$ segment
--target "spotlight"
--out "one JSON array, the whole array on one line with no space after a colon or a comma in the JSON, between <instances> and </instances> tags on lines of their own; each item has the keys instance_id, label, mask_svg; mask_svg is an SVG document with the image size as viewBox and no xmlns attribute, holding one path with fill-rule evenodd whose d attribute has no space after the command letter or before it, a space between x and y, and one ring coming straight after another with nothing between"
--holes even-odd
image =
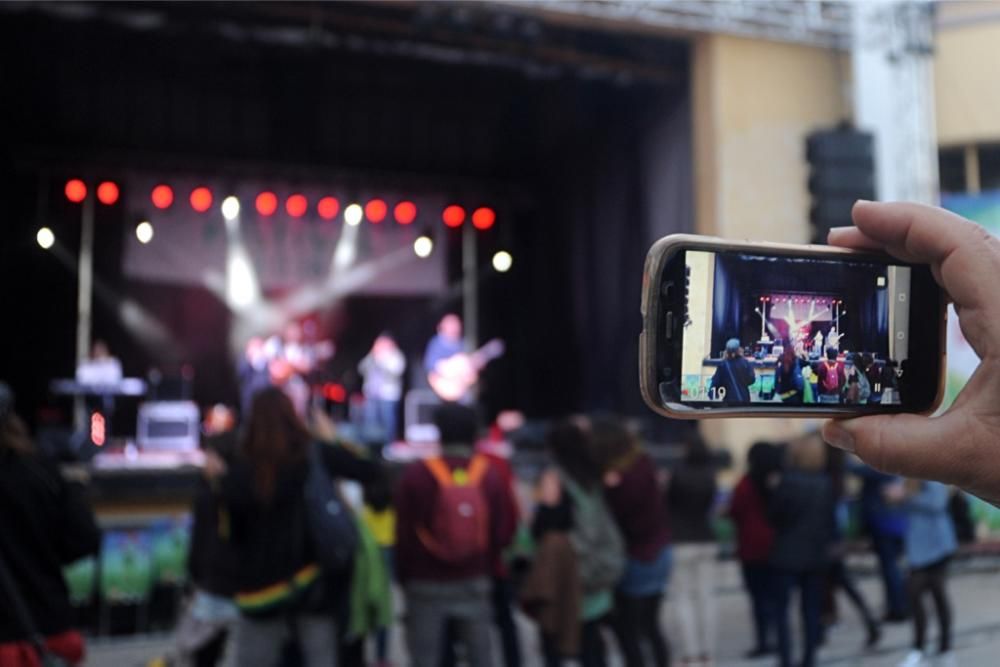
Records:
<instances>
[{"instance_id":1,"label":"spotlight","mask_svg":"<svg viewBox=\"0 0 1000 667\"><path fill-rule=\"evenodd\" d=\"M68 200L74 203L80 203L85 199L87 191L86 186L82 180L78 179L71 179L66 183L64 192Z\"/></svg>"},{"instance_id":2,"label":"spotlight","mask_svg":"<svg viewBox=\"0 0 1000 667\"><path fill-rule=\"evenodd\" d=\"M209 210L213 201L213 197L211 191L206 187L197 187L191 192L189 200L191 206L196 212L203 213Z\"/></svg>"},{"instance_id":3,"label":"spotlight","mask_svg":"<svg viewBox=\"0 0 1000 667\"><path fill-rule=\"evenodd\" d=\"M239 216L240 210L240 204L238 199L234 196L228 196L223 201L221 205L221 210L223 215L226 220L234 220Z\"/></svg>"},{"instance_id":4,"label":"spotlight","mask_svg":"<svg viewBox=\"0 0 1000 667\"><path fill-rule=\"evenodd\" d=\"M443 210L442 219L446 226L453 228L460 227L464 221L465 217L465 211L461 206L455 205L450 205Z\"/></svg>"},{"instance_id":5,"label":"spotlight","mask_svg":"<svg viewBox=\"0 0 1000 667\"><path fill-rule=\"evenodd\" d=\"M359 204L355 203L347 206L344 212L344 219L347 224L351 226L356 226L361 223L364 213L362 208Z\"/></svg>"},{"instance_id":6,"label":"spotlight","mask_svg":"<svg viewBox=\"0 0 1000 667\"><path fill-rule=\"evenodd\" d=\"M321 198L317 204L317 211L320 217L325 220L333 220L339 212L340 206L339 202L335 197L329 196Z\"/></svg>"},{"instance_id":7,"label":"spotlight","mask_svg":"<svg viewBox=\"0 0 1000 667\"><path fill-rule=\"evenodd\" d=\"M151 195L152 202L155 207L162 210L171 206L174 199L174 194L172 189L168 185L162 184L153 188Z\"/></svg>"},{"instance_id":8,"label":"spotlight","mask_svg":"<svg viewBox=\"0 0 1000 667\"><path fill-rule=\"evenodd\" d=\"M47 250L53 246L55 241L55 236L51 229L47 227L41 227L36 234L36 241L40 247Z\"/></svg>"},{"instance_id":9,"label":"spotlight","mask_svg":"<svg viewBox=\"0 0 1000 667\"><path fill-rule=\"evenodd\" d=\"M258 213L263 216L271 216L276 212L278 204L277 197L273 192L266 191L260 193L256 198L255 203Z\"/></svg>"},{"instance_id":10,"label":"spotlight","mask_svg":"<svg viewBox=\"0 0 1000 667\"><path fill-rule=\"evenodd\" d=\"M376 224L381 222L385 219L387 212L387 207L386 202L380 199L375 199L368 202L365 207L365 215L369 221Z\"/></svg>"},{"instance_id":11,"label":"spotlight","mask_svg":"<svg viewBox=\"0 0 1000 667\"><path fill-rule=\"evenodd\" d=\"M413 248L416 255L421 258L428 258L432 252L434 244L432 239L426 235L421 235L414 241Z\"/></svg>"},{"instance_id":12,"label":"spotlight","mask_svg":"<svg viewBox=\"0 0 1000 667\"><path fill-rule=\"evenodd\" d=\"M402 225L409 225L416 219L417 209L415 204L409 201L404 201L397 204L394 209L394 216L397 222Z\"/></svg>"},{"instance_id":13,"label":"spotlight","mask_svg":"<svg viewBox=\"0 0 1000 667\"><path fill-rule=\"evenodd\" d=\"M490 229L494 224L496 219L496 215L494 211L487 207L482 207L475 210L472 215L472 223L475 228L483 231Z\"/></svg>"},{"instance_id":14,"label":"spotlight","mask_svg":"<svg viewBox=\"0 0 1000 667\"><path fill-rule=\"evenodd\" d=\"M492 261L493 266L496 271L502 273L509 271L512 266L513 260L511 254L505 251L499 251L494 254Z\"/></svg>"},{"instance_id":15,"label":"spotlight","mask_svg":"<svg viewBox=\"0 0 1000 667\"><path fill-rule=\"evenodd\" d=\"M148 244L152 239L154 235L154 230L152 224L148 221L143 220L136 226L135 233L138 241L142 244Z\"/></svg>"},{"instance_id":16,"label":"spotlight","mask_svg":"<svg viewBox=\"0 0 1000 667\"><path fill-rule=\"evenodd\" d=\"M96 191L98 200L103 204L108 205L113 205L118 201L119 195L119 188L114 182L106 181L99 184Z\"/></svg>"},{"instance_id":17,"label":"spotlight","mask_svg":"<svg viewBox=\"0 0 1000 667\"><path fill-rule=\"evenodd\" d=\"M305 215L308 207L308 203L306 197L301 194L296 193L288 197L285 207L288 214L295 218L300 218Z\"/></svg>"}]
</instances>

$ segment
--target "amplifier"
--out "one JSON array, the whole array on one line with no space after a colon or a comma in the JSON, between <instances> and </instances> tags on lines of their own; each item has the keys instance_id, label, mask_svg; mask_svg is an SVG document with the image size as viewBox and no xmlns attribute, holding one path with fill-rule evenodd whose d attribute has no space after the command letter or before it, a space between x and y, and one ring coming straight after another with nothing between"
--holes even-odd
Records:
<instances>
[{"instance_id":1,"label":"amplifier","mask_svg":"<svg viewBox=\"0 0 1000 667\"><path fill-rule=\"evenodd\" d=\"M200 438L200 413L196 404L190 401L155 401L142 404L138 412L136 438L140 450L166 450L183 451L198 450Z\"/></svg>"}]
</instances>

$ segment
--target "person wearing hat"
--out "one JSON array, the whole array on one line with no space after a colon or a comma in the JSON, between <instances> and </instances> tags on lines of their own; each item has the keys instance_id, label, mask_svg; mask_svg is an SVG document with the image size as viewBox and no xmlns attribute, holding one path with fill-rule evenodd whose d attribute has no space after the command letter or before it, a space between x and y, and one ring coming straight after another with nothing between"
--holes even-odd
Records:
<instances>
[{"instance_id":1,"label":"person wearing hat","mask_svg":"<svg viewBox=\"0 0 1000 667\"><path fill-rule=\"evenodd\" d=\"M751 402L751 392L749 387L757 381L754 369L750 362L744 358L742 348L737 338L732 338L727 341L725 355L712 378L711 387L715 390L714 398L728 405L739 405Z\"/></svg>"}]
</instances>

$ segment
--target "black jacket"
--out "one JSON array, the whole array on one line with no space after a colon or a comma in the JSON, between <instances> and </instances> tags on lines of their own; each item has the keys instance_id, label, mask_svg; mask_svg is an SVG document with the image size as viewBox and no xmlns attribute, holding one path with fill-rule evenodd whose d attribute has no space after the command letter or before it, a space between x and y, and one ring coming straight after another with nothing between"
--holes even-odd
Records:
<instances>
[{"instance_id":1,"label":"black jacket","mask_svg":"<svg viewBox=\"0 0 1000 667\"><path fill-rule=\"evenodd\" d=\"M708 543L716 540L710 517L715 502L717 487L715 468L711 463L696 465L685 463L677 467L672 473L667 491L667 501L670 519L672 542L677 543Z\"/></svg>"},{"instance_id":2,"label":"black jacket","mask_svg":"<svg viewBox=\"0 0 1000 667\"><path fill-rule=\"evenodd\" d=\"M220 489L229 517L233 556L234 584L237 591L255 591L285 580L306 565L314 561L314 554L305 523L304 486L308 471L308 460L279 471L272 501L265 503L256 496L252 468L238 457L229 467L228 472L222 479ZM378 470L377 465L340 446L325 446L321 448L323 461L331 476L351 478L364 483L374 479ZM335 594L346 588L346 582L328 582L328 588Z\"/></svg>"},{"instance_id":3,"label":"black jacket","mask_svg":"<svg viewBox=\"0 0 1000 667\"><path fill-rule=\"evenodd\" d=\"M824 474L794 471L786 473L770 498L770 517L776 533L771 559L772 565L784 571L795 572L817 571L826 567L835 530L833 489L829 478Z\"/></svg>"},{"instance_id":4,"label":"black jacket","mask_svg":"<svg viewBox=\"0 0 1000 667\"><path fill-rule=\"evenodd\" d=\"M80 487L64 480L54 465L37 457L7 453L0 455L0 555L17 586L38 631L45 635L57 634L71 628L73 616L61 567L99 550L100 534L93 515ZM0 642L25 639L26 633L13 616L11 600L0 590Z\"/></svg>"}]
</instances>

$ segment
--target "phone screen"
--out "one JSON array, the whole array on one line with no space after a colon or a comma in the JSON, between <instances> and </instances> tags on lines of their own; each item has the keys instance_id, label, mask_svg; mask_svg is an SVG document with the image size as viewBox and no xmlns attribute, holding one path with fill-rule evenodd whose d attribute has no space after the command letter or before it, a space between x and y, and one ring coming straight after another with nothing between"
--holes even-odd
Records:
<instances>
[{"instance_id":1,"label":"phone screen","mask_svg":"<svg viewBox=\"0 0 1000 667\"><path fill-rule=\"evenodd\" d=\"M683 286L671 314L665 338L672 342L671 396L663 399L693 407L773 407L782 410L829 408L867 412L921 410L934 400L941 360L940 295L927 267L907 265L865 256L775 253L687 248L678 254L663 277Z\"/></svg>"}]
</instances>

